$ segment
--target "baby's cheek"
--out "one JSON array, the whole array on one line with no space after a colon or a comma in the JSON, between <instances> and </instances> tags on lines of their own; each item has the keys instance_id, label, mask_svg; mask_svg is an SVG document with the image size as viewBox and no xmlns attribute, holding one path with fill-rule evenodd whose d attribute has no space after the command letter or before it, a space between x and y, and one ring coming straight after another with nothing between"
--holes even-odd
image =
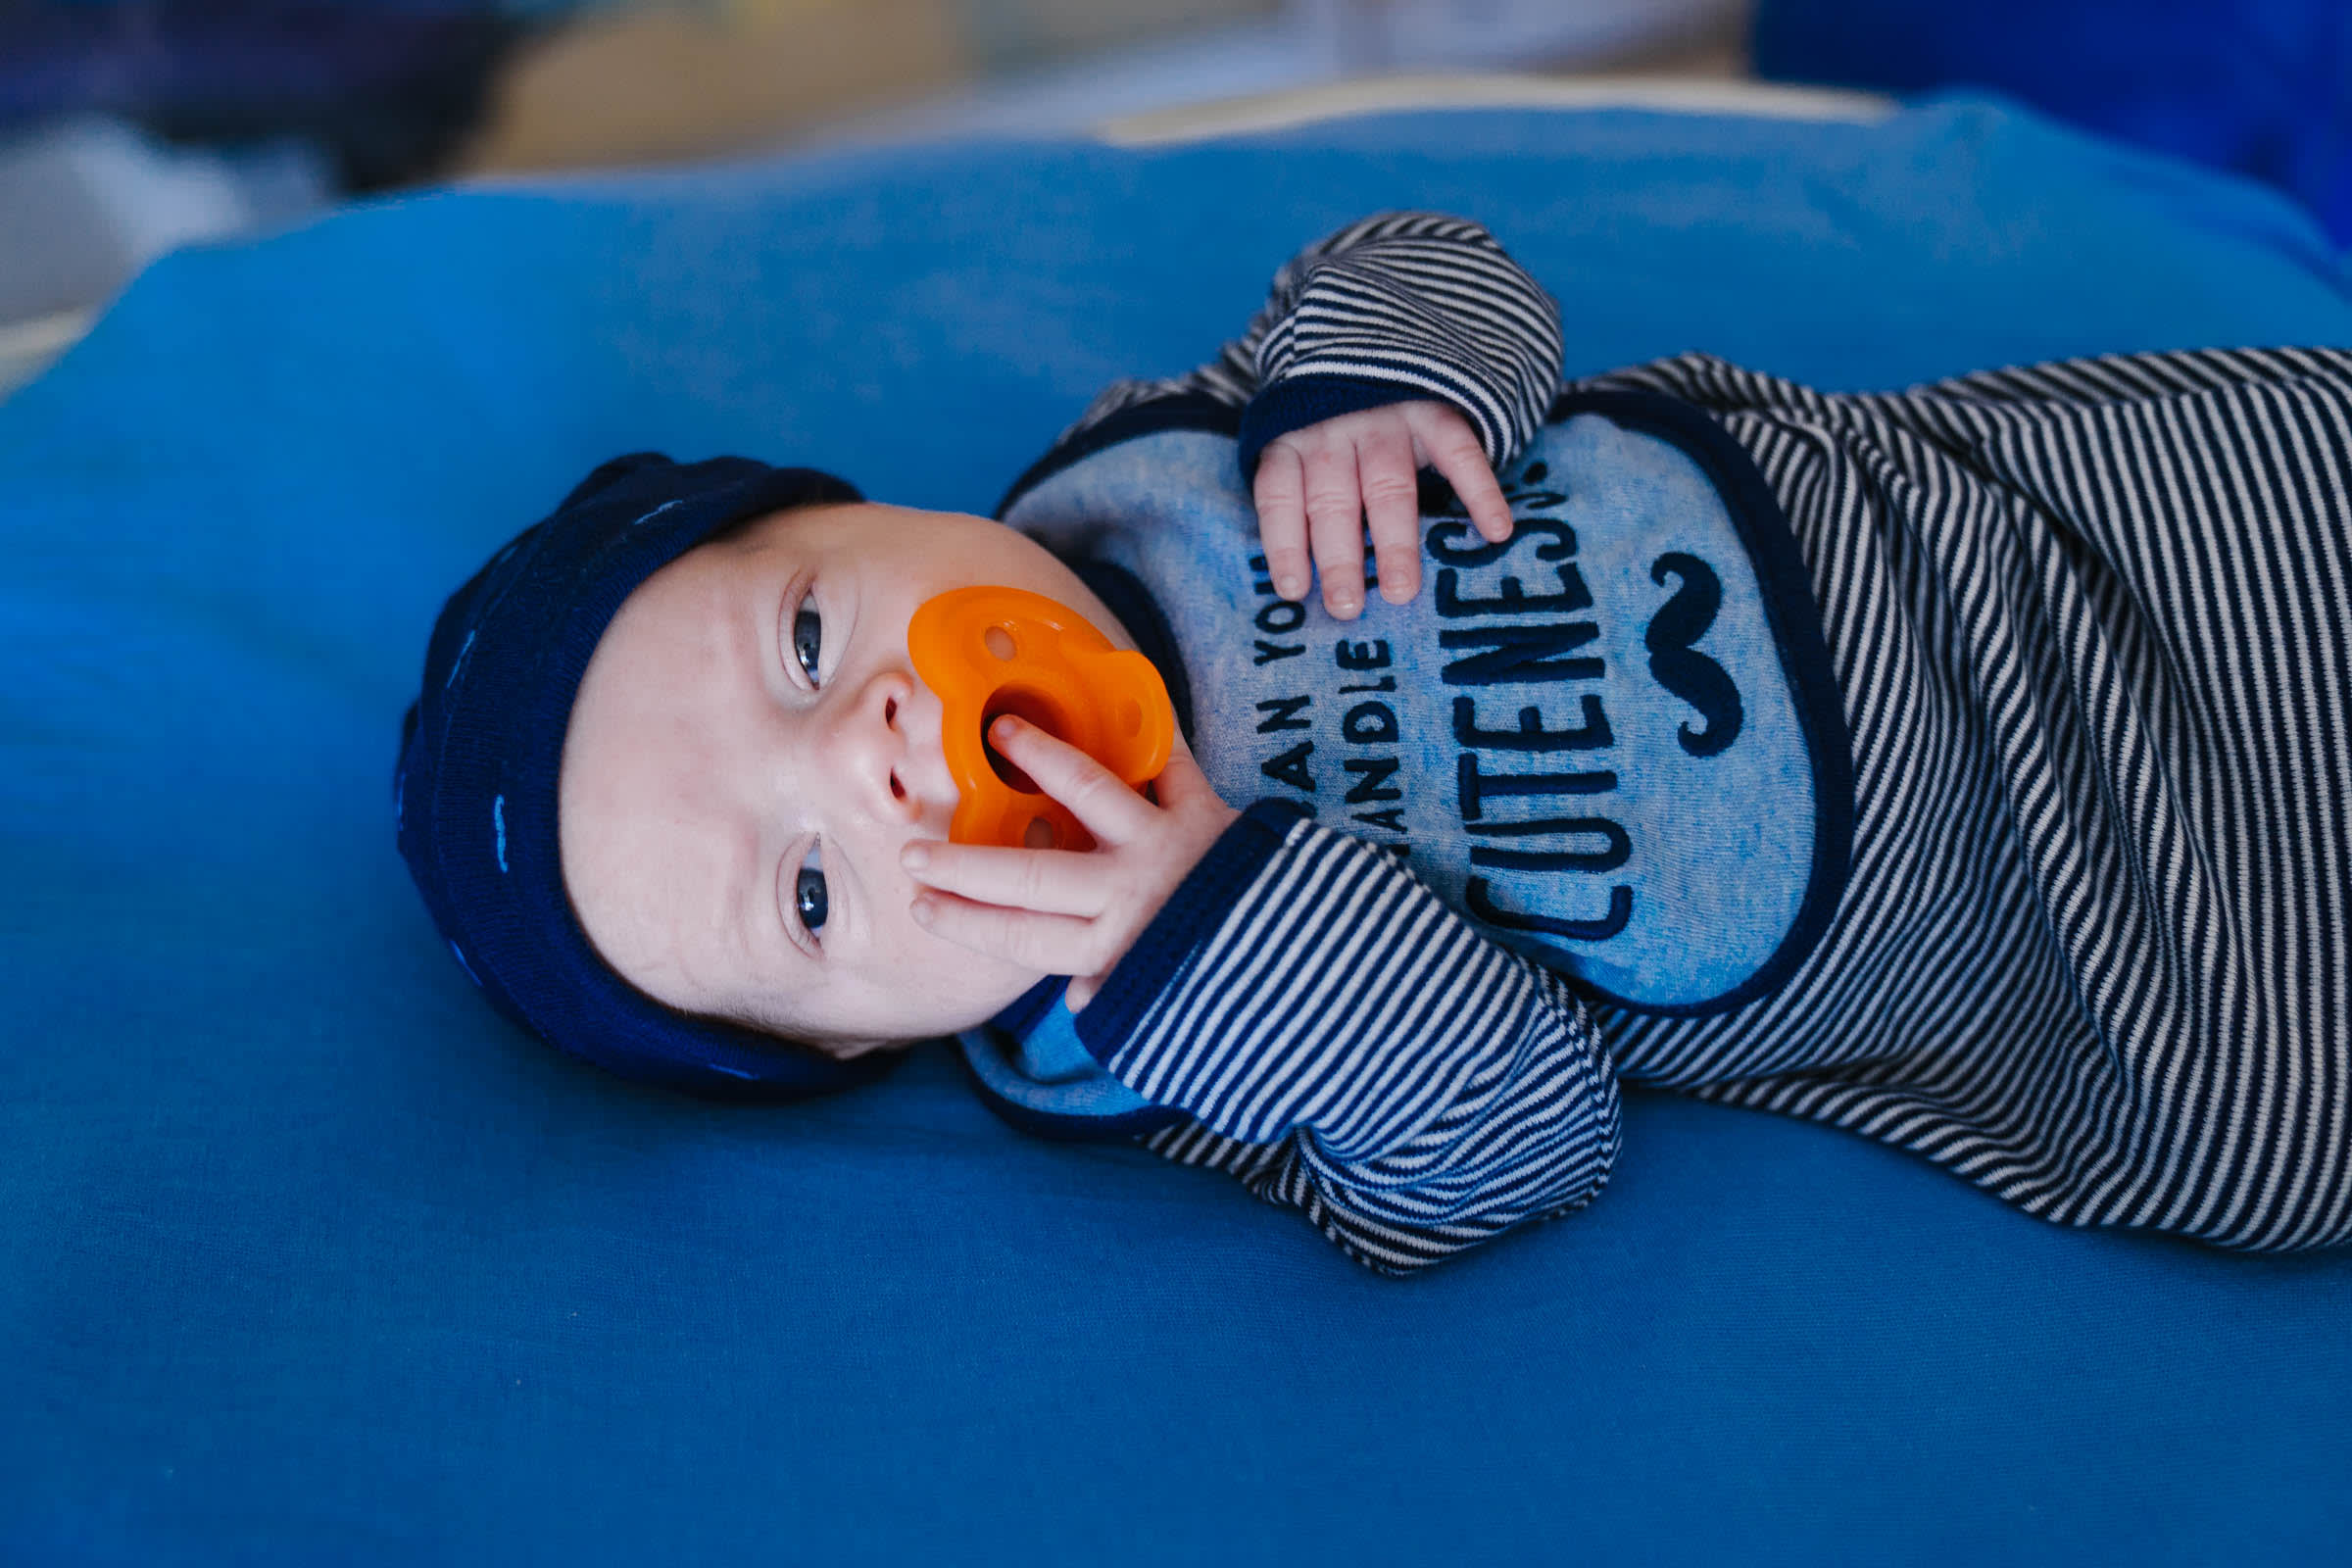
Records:
<instances>
[{"instance_id":1,"label":"baby's cheek","mask_svg":"<svg viewBox=\"0 0 2352 1568\"><path fill-rule=\"evenodd\" d=\"M931 980L942 995L959 1000L975 999L1009 985L1024 986L1023 972L1003 959L986 956L943 939L928 938L933 950L932 961L928 966Z\"/></svg>"},{"instance_id":2,"label":"baby's cheek","mask_svg":"<svg viewBox=\"0 0 2352 1568\"><path fill-rule=\"evenodd\" d=\"M916 934L908 943L906 972L898 982L911 992L920 992L928 1010L941 1017L954 1016L963 1021L946 1027L967 1027L993 1016L1036 984L1041 975L1003 959L990 956L916 928Z\"/></svg>"}]
</instances>

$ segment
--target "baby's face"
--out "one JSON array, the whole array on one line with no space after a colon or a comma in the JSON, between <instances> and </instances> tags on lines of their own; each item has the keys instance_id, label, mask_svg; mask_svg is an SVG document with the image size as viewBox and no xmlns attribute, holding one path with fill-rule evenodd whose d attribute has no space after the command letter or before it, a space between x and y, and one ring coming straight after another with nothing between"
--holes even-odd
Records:
<instances>
[{"instance_id":1,"label":"baby's face","mask_svg":"<svg viewBox=\"0 0 2352 1568\"><path fill-rule=\"evenodd\" d=\"M564 881L585 931L616 972L664 1004L807 1040L840 1055L970 1026L1002 1009L1042 976L952 944L914 924L908 909L917 889L900 865L906 843L945 837L958 798L943 755L941 702L913 673L906 636L913 611L940 592L986 582L1045 593L1086 615L1121 648L1133 641L1078 578L1035 542L989 518L857 504L785 512L679 558L633 592L603 637L579 687L563 754L558 815Z\"/></svg>"}]
</instances>

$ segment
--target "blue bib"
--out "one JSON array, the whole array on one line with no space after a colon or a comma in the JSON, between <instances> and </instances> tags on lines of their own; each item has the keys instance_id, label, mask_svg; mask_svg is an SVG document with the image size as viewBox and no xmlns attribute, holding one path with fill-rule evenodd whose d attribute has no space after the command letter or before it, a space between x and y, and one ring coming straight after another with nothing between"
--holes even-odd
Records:
<instances>
[{"instance_id":1,"label":"blue bib","mask_svg":"<svg viewBox=\"0 0 2352 1568\"><path fill-rule=\"evenodd\" d=\"M1004 519L1068 558L1106 561L1141 579L1162 612L1192 692L1195 754L1221 795L1238 806L1274 792L1301 803L1321 820L1387 848L1495 940L1570 976L1593 998L1642 1011L1714 1012L1768 992L1799 962L1825 928L1844 879L1852 823L1851 763L1844 721L1808 575L1784 518L1746 454L1694 407L1643 393L1566 396L1544 430L1501 478L1518 525L1504 545L1481 540L1448 495L1424 496L1422 593L1402 607L1377 599L1351 623L1274 596L1230 435L1198 427L1140 432L1049 471L1019 494Z\"/></svg>"}]
</instances>

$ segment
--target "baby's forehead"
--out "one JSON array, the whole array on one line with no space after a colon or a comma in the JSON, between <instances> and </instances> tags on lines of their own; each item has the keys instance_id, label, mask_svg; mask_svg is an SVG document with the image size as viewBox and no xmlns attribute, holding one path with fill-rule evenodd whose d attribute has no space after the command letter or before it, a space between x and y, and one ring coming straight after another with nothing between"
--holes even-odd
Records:
<instances>
[{"instance_id":1,"label":"baby's forehead","mask_svg":"<svg viewBox=\"0 0 2352 1568\"><path fill-rule=\"evenodd\" d=\"M928 540L982 530L1009 535L1018 533L999 519L968 513L930 510L880 502L863 501L853 503L817 503L761 514L713 537L706 546L731 547L751 555L769 549L798 547L822 550L829 556L846 559L902 556L911 549L920 551Z\"/></svg>"},{"instance_id":2,"label":"baby's forehead","mask_svg":"<svg viewBox=\"0 0 2352 1568\"><path fill-rule=\"evenodd\" d=\"M609 966L669 1006L713 1011L714 976L736 967L724 945L739 932L738 907L755 893L759 848L752 821L729 793L724 735L729 711L714 701L710 661L686 661L622 627L623 636L583 682L560 763L558 824L560 872L575 915Z\"/></svg>"},{"instance_id":3,"label":"baby's forehead","mask_svg":"<svg viewBox=\"0 0 2352 1568\"><path fill-rule=\"evenodd\" d=\"M828 547L849 549L885 548L907 530L950 520L959 514L935 514L886 503L860 502L818 502L760 513L716 533L696 549L722 552L730 550L752 553L822 536Z\"/></svg>"},{"instance_id":4,"label":"baby's forehead","mask_svg":"<svg viewBox=\"0 0 2352 1568\"><path fill-rule=\"evenodd\" d=\"M741 584L726 558L690 551L642 582L612 617L578 682L568 717L558 771L558 819L565 878L577 894L574 863L612 838L649 831L648 810L667 801L675 817L695 804L715 738L707 710L740 674L731 667L738 658L732 607Z\"/></svg>"}]
</instances>

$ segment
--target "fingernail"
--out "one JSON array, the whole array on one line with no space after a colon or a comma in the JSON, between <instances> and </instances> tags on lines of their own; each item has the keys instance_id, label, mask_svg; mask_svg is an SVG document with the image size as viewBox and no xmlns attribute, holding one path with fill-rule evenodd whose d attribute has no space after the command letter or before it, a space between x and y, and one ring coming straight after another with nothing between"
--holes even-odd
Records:
<instances>
[{"instance_id":1,"label":"fingernail","mask_svg":"<svg viewBox=\"0 0 2352 1568\"><path fill-rule=\"evenodd\" d=\"M933 902L926 898L917 898L910 906L910 915L918 925L929 926L932 922L934 911Z\"/></svg>"},{"instance_id":2,"label":"fingernail","mask_svg":"<svg viewBox=\"0 0 2352 1568\"><path fill-rule=\"evenodd\" d=\"M1002 714L993 722L992 733L1001 741L1011 737L1017 734L1020 722L1013 714Z\"/></svg>"},{"instance_id":3,"label":"fingernail","mask_svg":"<svg viewBox=\"0 0 2352 1568\"><path fill-rule=\"evenodd\" d=\"M926 845L919 843L911 843L904 847L902 854L902 863L905 868L911 870L918 870L927 866L930 860L930 853Z\"/></svg>"},{"instance_id":4,"label":"fingernail","mask_svg":"<svg viewBox=\"0 0 2352 1568\"><path fill-rule=\"evenodd\" d=\"M1295 575L1285 575L1277 579L1277 591L1282 598L1293 600L1298 600L1305 591L1306 585L1302 579Z\"/></svg>"}]
</instances>

